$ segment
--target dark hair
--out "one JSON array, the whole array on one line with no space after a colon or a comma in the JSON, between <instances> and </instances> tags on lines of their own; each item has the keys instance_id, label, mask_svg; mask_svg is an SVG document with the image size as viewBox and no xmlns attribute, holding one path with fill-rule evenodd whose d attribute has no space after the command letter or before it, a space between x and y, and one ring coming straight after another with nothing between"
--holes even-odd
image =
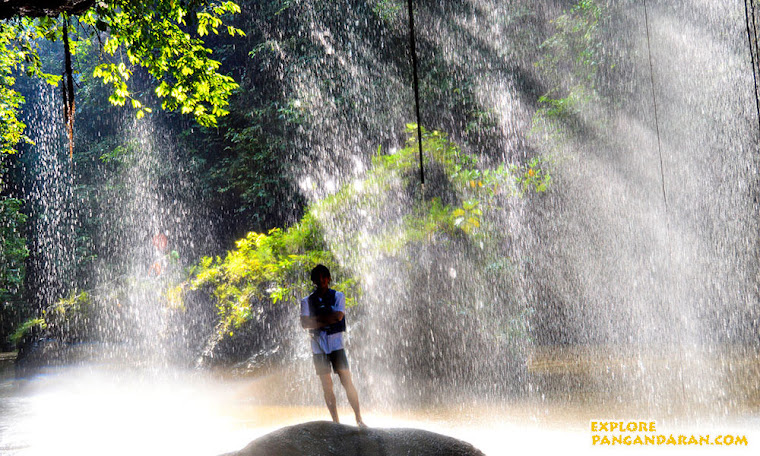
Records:
<instances>
[{"instance_id":1,"label":"dark hair","mask_svg":"<svg viewBox=\"0 0 760 456\"><path fill-rule=\"evenodd\" d=\"M328 268L321 264L319 264L313 268L311 272L311 282L317 283L320 277L324 277L331 278L330 272Z\"/></svg>"}]
</instances>

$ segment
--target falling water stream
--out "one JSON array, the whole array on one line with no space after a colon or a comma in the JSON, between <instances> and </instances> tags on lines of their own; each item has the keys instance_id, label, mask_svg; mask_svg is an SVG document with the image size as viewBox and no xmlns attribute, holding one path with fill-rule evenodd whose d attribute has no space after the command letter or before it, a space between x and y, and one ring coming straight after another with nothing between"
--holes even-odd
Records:
<instances>
[{"instance_id":1,"label":"falling water stream","mask_svg":"<svg viewBox=\"0 0 760 456\"><path fill-rule=\"evenodd\" d=\"M370 426L424 428L467 440L489 455L644 451L648 454L695 454L691 446L592 447L591 420L656 421L659 434L746 435L749 446L698 448L700 454L755 454L760 446L760 368L758 126L743 1L604 1L610 18L600 54L609 65L596 69L597 93L573 113L570 126L557 129L535 115L547 86L537 62L550 23L577 2L481 1L421 2L416 19L422 70L451 74L453 90L470 91L475 109L464 122L423 85L422 123L446 132L485 168L506 164L521 166L541 155L552 170L552 186L546 194L501 195L487 220L495 229L476 242L429 243L425 248L398 248L395 257L373 240L402 226L416 200L435 196L457 204L466 196L437 182L434 168L424 189L402 184L402 176L375 195L365 188L373 154L395 153L404 146L403 125L413 119L408 74L397 74L384 60L393 50L393 39L378 32L360 40L352 7L340 21L306 2L300 6L310 25L305 37L324 57L307 62L289 83L296 97L289 108L308 119L293 134L293 147L302 152L292 177L307 200L315 203L347 186L367 192L370 203L318 213L329 247L363 285L364 305L349 311L349 357ZM302 347L290 360L241 377L227 370L189 370L172 361L199 349L192 325L170 331L159 296L181 266L214 248L205 215L170 138L154 127L138 124L125 129L129 152L121 158L130 163L112 184L118 189L101 209L103 238L117 243L98 246L122 257L121 269L98 271L98 285L104 300L129 299L128 312L110 314L115 326L103 329L98 344L73 347L88 354L83 361L18 376L12 363L0 360L0 454L10 456L124 454L214 455L239 449L254 438L284 425L327 418L293 306L293 324L276 336ZM37 240L42 301L50 303L66 288L66 249L77 228L60 131L47 132L53 122L31 121L39 177L31 196L40 212ZM406 23L400 12L386 24L391 31ZM54 106L51 93L43 92L35 106ZM342 416L350 416L345 398L339 398ZM345 98L333 97L333 85L343 87ZM560 63L560 80L574 78ZM324 85L325 74L341 79Z\"/></svg>"},{"instance_id":2,"label":"falling water stream","mask_svg":"<svg viewBox=\"0 0 760 456\"><path fill-rule=\"evenodd\" d=\"M39 83L37 87L39 98L30 111L30 124L36 127L28 134L36 146L28 152L33 156L29 159L30 175L35 176L34 182L29 184L29 204L33 209L33 216L37 222L34 227L34 242L31 248L34 253L35 262L32 264L34 288L38 293L36 299L44 305L50 305L64 292L73 286L72 267L70 260L74 255L73 250L76 227L76 219L74 211L73 180L72 162L62 152L65 139L63 127L56 122L49 122L50 115L61 111L60 99L55 88Z\"/></svg>"}]
</instances>

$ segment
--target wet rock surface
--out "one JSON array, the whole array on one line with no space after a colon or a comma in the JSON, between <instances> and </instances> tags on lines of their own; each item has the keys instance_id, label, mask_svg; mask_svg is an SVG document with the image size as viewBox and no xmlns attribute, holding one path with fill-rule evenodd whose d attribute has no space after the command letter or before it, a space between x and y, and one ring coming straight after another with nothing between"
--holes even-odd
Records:
<instances>
[{"instance_id":1,"label":"wet rock surface","mask_svg":"<svg viewBox=\"0 0 760 456\"><path fill-rule=\"evenodd\" d=\"M324 421L301 424L280 429L257 439L241 450L223 456L393 456L400 455L431 456L485 456L481 452L468 443L446 436L418 429L387 429L361 428Z\"/></svg>"}]
</instances>

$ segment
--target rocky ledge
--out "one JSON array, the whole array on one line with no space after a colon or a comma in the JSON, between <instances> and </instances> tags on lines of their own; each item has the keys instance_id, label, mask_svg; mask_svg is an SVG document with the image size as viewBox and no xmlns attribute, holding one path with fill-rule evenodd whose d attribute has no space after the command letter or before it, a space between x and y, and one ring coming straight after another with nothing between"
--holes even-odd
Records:
<instances>
[{"instance_id":1,"label":"rocky ledge","mask_svg":"<svg viewBox=\"0 0 760 456\"><path fill-rule=\"evenodd\" d=\"M418 429L390 429L360 428L324 421L306 423L283 428L254 440L242 450L223 456L398 456L414 455L419 456L485 456L481 452L468 443L446 436Z\"/></svg>"}]
</instances>

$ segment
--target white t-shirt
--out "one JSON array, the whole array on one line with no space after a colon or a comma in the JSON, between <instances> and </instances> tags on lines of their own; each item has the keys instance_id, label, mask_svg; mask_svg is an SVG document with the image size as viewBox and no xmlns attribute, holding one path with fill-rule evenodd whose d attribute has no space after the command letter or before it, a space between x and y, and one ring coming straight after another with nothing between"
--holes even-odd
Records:
<instances>
[{"instance_id":1,"label":"white t-shirt","mask_svg":"<svg viewBox=\"0 0 760 456\"><path fill-rule=\"evenodd\" d=\"M329 335L324 331L318 331L316 335L311 335L311 346L313 354L327 354L344 348L344 332L339 332ZM332 308L332 312L345 312L345 297L342 292L336 291L335 296L335 302ZM301 300L301 316L310 316L309 309L308 296Z\"/></svg>"}]
</instances>

